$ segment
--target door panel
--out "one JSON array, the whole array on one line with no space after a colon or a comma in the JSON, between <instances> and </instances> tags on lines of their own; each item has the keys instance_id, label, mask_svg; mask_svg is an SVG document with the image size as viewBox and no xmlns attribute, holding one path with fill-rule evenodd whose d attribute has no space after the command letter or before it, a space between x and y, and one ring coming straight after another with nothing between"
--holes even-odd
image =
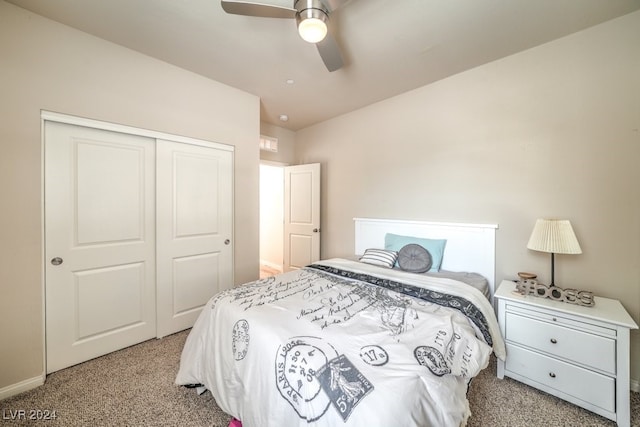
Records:
<instances>
[{"instance_id":1,"label":"door panel","mask_svg":"<svg viewBox=\"0 0 640 427\"><path fill-rule=\"evenodd\" d=\"M76 342L97 336L105 331L114 331L126 327L139 325L143 322L144 314L140 302L143 298L144 292L144 263L134 263L127 265L121 265L78 272L75 274L76 298L78 302L78 334L76 338Z\"/></svg>"},{"instance_id":2,"label":"door panel","mask_svg":"<svg viewBox=\"0 0 640 427\"><path fill-rule=\"evenodd\" d=\"M284 196L285 200L284 215L284 272L300 268L320 259L320 163L312 164L284 167Z\"/></svg>"},{"instance_id":3,"label":"door panel","mask_svg":"<svg viewBox=\"0 0 640 427\"><path fill-rule=\"evenodd\" d=\"M217 290L211 285L219 283L218 279L220 266L218 253L210 253L209 254L189 256L177 258L173 260L173 270L175 278L174 286L179 285L179 291L175 293L174 308L174 314L180 315L201 307Z\"/></svg>"},{"instance_id":4,"label":"door panel","mask_svg":"<svg viewBox=\"0 0 640 427\"><path fill-rule=\"evenodd\" d=\"M312 236L295 234L289 234L289 241L290 252L289 261L289 269L296 269L301 268L315 261L312 256L314 240L313 240Z\"/></svg>"},{"instance_id":5,"label":"door panel","mask_svg":"<svg viewBox=\"0 0 640 427\"><path fill-rule=\"evenodd\" d=\"M47 373L52 372L145 340L155 336L155 221L154 217L155 179L155 160L153 139L52 122L45 122L45 252ZM58 257L62 263L49 261Z\"/></svg>"},{"instance_id":6,"label":"door panel","mask_svg":"<svg viewBox=\"0 0 640 427\"><path fill-rule=\"evenodd\" d=\"M170 141L157 140L157 185L159 190L157 196L157 234L158 246L157 255L158 289L158 338L191 327L203 307L211 296L220 291L231 287L233 283L233 247L232 242L233 218L232 152L201 146L174 143Z\"/></svg>"},{"instance_id":7,"label":"door panel","mask_svg":"<svg viewBox=\"0 0 640 427\"><path fill-rule=\"evenodd\" d=\"M300 171L300 168L291 170L289 174L289 194L291 203L289 212L290 214L290 223L297 225L309 225L313 224L313 201L314 193L313 189L314 177L314 170L306 167Z\"/></svg>"},{"instance_id":8,"label":"door panel","mask_svg":"<svg viewBox=\"0 0 640 427\"><path fill-rule=\"evenodd\" d=\"M210 236L218 234L220 226L218 214L219 196L219 174L221 170L220 159L216 150L199 147L182 146L171 144L173 151L173 186L176 196L174 200L175 216L175 238L181 238L191 236Z\"/></svg>"},{"instance_id":9,"label":"door panel","mask_svg":"<svg viewBox=\"0 0 640 427\"><path fill-rule=\"evenodd\" d=\"M75 183L77 190L76 206L77 224L77 245L84 245L144 239L144 222L140 219L145 204L140 202L144 189L139 187L144 183L140 180L140 167L141 151L138 147L119 146L109 142L78 140L75 146L76 154L76 178Z\"/></svg>"}]
</instances>

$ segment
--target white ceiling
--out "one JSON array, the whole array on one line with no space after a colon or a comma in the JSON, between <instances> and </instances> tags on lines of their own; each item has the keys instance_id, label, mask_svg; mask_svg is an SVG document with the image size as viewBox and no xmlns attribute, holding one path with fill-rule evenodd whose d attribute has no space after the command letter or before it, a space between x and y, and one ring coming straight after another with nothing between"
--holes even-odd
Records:
<instances>
[{"instance_id":1,"label":"white ceiling","mask_svg":"<svg viewBox=\"0 0 640 427\"><path fill-rule=\"evenodd\" d=\"M331 14L331 22L345 59L345 67L332 73L327 71L314 46L302 41L297 34L295 20L247 17L225 14L218 0L7 0L15 5L107 40L261 97L261 120L293 130L297 130L466 70L640 9L640 0L352 0ZM291 7L294 0L252 0ZM290 116L287 123L278 120L281 113Z\"/></svg>"}]
</instances>

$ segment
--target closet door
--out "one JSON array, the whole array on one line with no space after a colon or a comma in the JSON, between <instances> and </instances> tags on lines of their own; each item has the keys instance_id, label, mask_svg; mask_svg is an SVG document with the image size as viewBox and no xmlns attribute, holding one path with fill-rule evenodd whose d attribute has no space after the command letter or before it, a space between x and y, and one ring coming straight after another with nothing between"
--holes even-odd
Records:
<instances>
[{"instance_id":1,"label":"closet door","mask_svg":"<svg viewBox=\"0 0 640 427\"><path fill-rule=\"evenodd\" d=\"M222 149L157 140L157 304L158 338L192 326L205 303L216 293L233 286L233 246L232 242L233 212L232 152Z\"/></svg>"},{"instance_id":2,"label":"closet door","mask_svg":"<svg viewBox=\"0 0 640 427\"><path fill-rule=\"evenodd\" d=\"M55 371L156 336L155 273L155 168L154 139L52 122L45 122L45 273L47 374Z\"/></svg>"}]
</instances>

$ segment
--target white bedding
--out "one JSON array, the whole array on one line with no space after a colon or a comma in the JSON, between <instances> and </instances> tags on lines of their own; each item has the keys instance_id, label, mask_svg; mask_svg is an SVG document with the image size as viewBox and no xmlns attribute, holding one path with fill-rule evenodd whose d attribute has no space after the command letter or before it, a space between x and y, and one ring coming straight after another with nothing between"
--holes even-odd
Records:
<instances>
[{"instance_id":1,"label":"white bedding","mask_svg":"<svg viewBox=\"0 0 640 427\"><path fill-rule=\"evenodd\" d=\"M287 426L464 426L470 413L466 396L468 382L487 366L492 349L500 359L506 354L492 306L480 291L461 282L385 269L349 260L332 259L298 270L250 283L218 294L207 303L185 343L176 383L182 385L200 384L210 390L220 408L242 421L244 427Z\"/></svg>"}]
</instances>

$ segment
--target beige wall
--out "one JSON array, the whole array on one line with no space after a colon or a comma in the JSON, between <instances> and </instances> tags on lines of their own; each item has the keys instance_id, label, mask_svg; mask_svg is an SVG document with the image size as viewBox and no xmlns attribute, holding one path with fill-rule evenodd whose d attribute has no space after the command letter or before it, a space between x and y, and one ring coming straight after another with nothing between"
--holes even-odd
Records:
<instances>
[{"instance_id":1,"label":"beige wall","mask_svg":"<svg viewBox=\"0 0 640 427\"><path fill-rule=\"evenodd\" d=\"M276 153L265 151L260 151L260 158L262 161L283 163L281 164L291 165L295 164L295 132L287 129L264 122L260 122L260 134L278 139L278 152Z\"/></svg>"},{"instance_id":2,"label":"beige wall","mask_svg":"<svg viewBox=\"0 0 640 427\"><path fill-rule=\"evenodd\" d=\"M40 123L41 109L235 145L235 187L242 189L235 194L235 280L238 284L258 277L258 230L259 98L196 75L42 18L0 0L0 199L2 203L0 216L0 390L41 375L43 371L42 218L42 161Z\"/></svg>"},{"instance_id":3,"label":"beige wall","mask_svg":"<svg viewBox=\"0 0 640 427\"><path fill-rule=\"evenodd\" d=\"M299 163L321 162L323 166L322 258L353 254L353 217L376 217L483 223L497 223L497 279L513 278L518 271L533 271L547 284L550 274L550 256L525 249L536 218L557 217L571 220L584 254L556 256L556 285L594 291L596 295L620 299L636 322L640 322L640 97L640 11L605 24L483 66L300 131L296 135L296 156ZM632 379L640 381L640 334L632 332Z\"/></svg>"}]
</instances>

